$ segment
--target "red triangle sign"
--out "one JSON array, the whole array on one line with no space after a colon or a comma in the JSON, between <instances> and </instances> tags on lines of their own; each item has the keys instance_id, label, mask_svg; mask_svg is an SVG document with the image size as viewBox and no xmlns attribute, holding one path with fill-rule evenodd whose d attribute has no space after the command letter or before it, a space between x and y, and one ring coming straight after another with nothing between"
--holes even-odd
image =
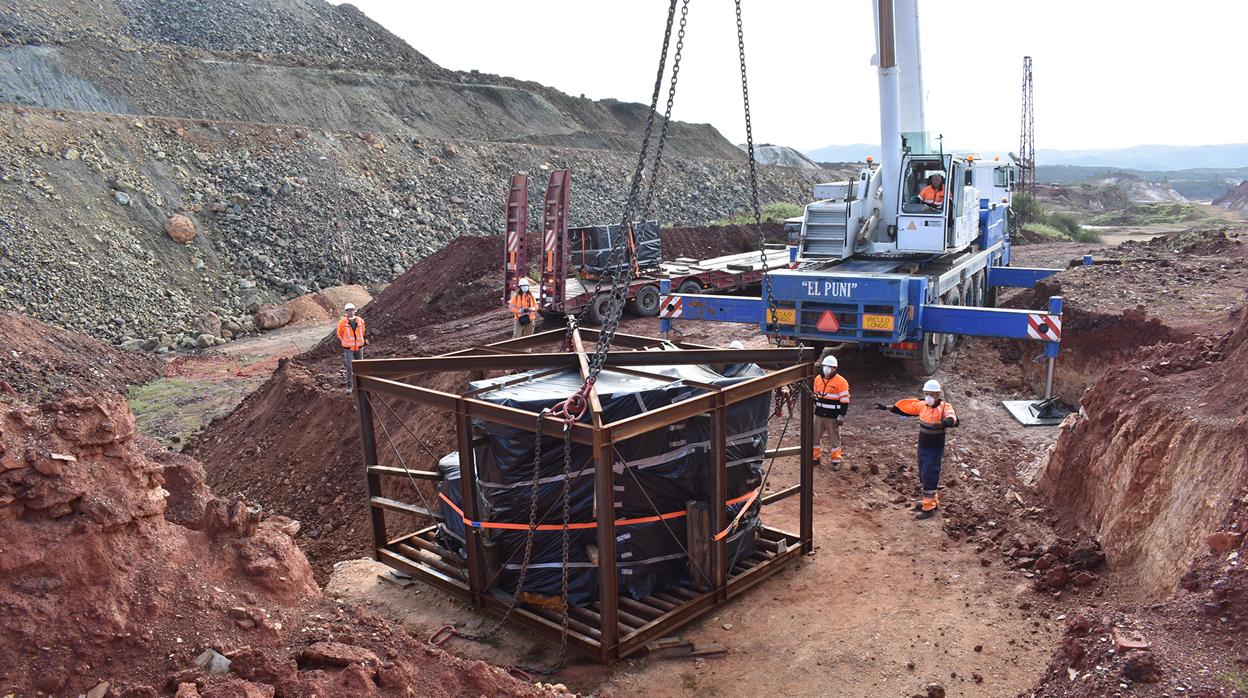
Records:
<instances>
[{"instance_id":1,"label":"red triangle sign","mask_svg":"<svg viewBox=\"0 0 1248 698\"><path fill-rule=\"evenodd\" d=\"M830 310L826 310L822 315L817 323L817 329L822 332L829 333L834 333L839 332L839 324L834 314Z\"/></svg>"}]
</instances>

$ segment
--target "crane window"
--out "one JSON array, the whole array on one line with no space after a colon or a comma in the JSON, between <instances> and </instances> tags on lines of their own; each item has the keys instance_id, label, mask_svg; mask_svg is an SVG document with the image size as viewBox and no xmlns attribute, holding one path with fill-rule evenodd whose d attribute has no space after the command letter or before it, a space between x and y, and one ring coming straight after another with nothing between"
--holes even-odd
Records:
<instances>
[{"instance_id":1,"label":"crane window","mask_svg":"<svg viewBox=\"0 0 1248 698\"><path fill-rule=\"evenodd\" d=\"M948 198L947 187L947 175L939 161L911 161L903 185L903 213L933 213L943 211L945 202Z\"/></svg>"}]
</instances>

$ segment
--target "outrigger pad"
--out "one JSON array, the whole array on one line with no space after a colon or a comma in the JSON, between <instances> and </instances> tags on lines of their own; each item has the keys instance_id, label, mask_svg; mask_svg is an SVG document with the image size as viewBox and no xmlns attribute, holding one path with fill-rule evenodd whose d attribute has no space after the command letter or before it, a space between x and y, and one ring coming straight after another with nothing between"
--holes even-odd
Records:
<instances>
[{"instance_id":1,"label":"outrigger pad","mask_svg":"<svg viewBox=\"0 0 1248 698\"><path fill-rule=\"evenodd\" d=\"M1016 420L1025 426L1055 426L1060 424L1070 412L1071 410L1057 398L1051 398L1047 400L1026 400L1002 401L1003 405Z\"/></svg>"}]
</instances>

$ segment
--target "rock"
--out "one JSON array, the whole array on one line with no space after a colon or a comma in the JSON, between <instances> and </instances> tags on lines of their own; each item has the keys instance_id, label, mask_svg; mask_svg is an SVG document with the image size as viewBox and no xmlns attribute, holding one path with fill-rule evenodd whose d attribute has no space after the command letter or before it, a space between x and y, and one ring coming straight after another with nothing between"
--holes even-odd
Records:
<instances>
[{"instance_id":1,"label":"rock","mask_svg":"<svg viewBox=\"0 0 1248 698\"><path fill-rule=\"evenodd\" d=\"M204 669L210 673L220 674L228 672L232 661L211 648L207 648L193 661L196 665Z\"/></svg>"},{"instance_id":2,"label":"rock","mask_svg":"<svg viewBox=\"0 0 1248 698\"><path fill-rule=\"evenodd\" d=\"M1056 556L1051 553L1046 553L1036 560L1033 568L1037 571L1044 571L1050 569L1058 561Z\"/></svg>"},{"instance_id":3,"label":"rock","mask_svg":"<svg viewBox=\"0 0 1248 698\"><path fill-rule=\"evenodd\" d=\"M1069 635L1086 635L1094 625L1094 621L1086 615L1079 613L1074 613L1067 621L1066 633Z\"/></svg>"},{"instance_id":4,"label":"rock","mask_svg":"<svg viewBox=\"0 0 1248 698\"><path fill-rule=\"evenodd\" d=\"M376 654L369 650L361 647L330 641L322 641L314 643L303 650L299 658L302 663L312 666L327 667L344 667L356 664L371 666L379 666L380 662Z\"/></svg>"},{"instance_id":5,"label":"rock","mask_svg":"<svg viewBox=\"0 0 1248 698\"><path fill-rule=\"evenodd\" d=\"M284 326L290 322L293 316L293 312L289 307L266 305L261 307L254 317L255 324L262 330L270 330L277 329Z\"/></svg>"},{"instance_id":6,"label":"rock","mask_svg":"<svg viewBox=\"0 0 1248 698\"><path fill-rule=\"evenodd\" d=\"M145 350L146 340L142 339L131 339L122 342L119 346L122 350L134 352Z\"/></svg>"},{"instance_id":7,"label":"rock","mask_svg":"<svg viewBox=\"0 0 1248 698\"><path fill-rule=\"evenodd\" d=\"M465 203L465 200L461 197L456 195L450 196L450 203L457 205L461 205Z\"/></svg>"},{"instance_id":8,"label":"rock","mask_svg":"<svg viewBox=\"0 0 1248 698\"><path fill-rule=\"evenodd\" d=\"M1226 554L1238 548L1242 543L1244 539L1244 533L1240 532L1223 531L1219 531L1206 536L1205 541L1213 553L1218 554Z\"/></svg>"},{"instance_id":9,"label":"rock","mask_svg":"<svg viewBox=\"0 0 1248 698\"><path fill-rule=\"evenodd\" d=\"M927 698L945 698L946 694L945 688L940 683L930 683L925 686Z\"/></svg>"},{"instance_id":10,"label":"rock","mask_svg":"<svg viewBox=\"0 0 1248 698\"><path fill-rule=\"evenodd\" d=\"M216 337L208 334L200 334L196 339L196 344L197 348L208 348L216 345Z\"/></svg>"},{"instance_id":11,"label":"rock","mask_svg":"<svg viewBox=\"0 0 1248 698\"><path fill-rule=\"evenodd\" d=\"M191 682L179 682L175 695L175 698L200 698L200 694L195 683Z\"/></svg>"},{"instance_id":12,"label":"rock","mask_svg":"<svg viewBox=\"0 0 1248 698\"><path fill-rule=\"evenodd\" d=\"M1161 673L1153 654L1146 650L1135 650L1126 655L1123 666L1123 676L1130 680L1147 683L1158 683L1161 679Z\"/></svg>"},{"instance_id":13,"label":"rock","mask_svg":"<svg viewBox=\"0 0 1248 698\"><path fill-rule=\"evenodd\" d=\"M113 191L113 198L116 203L123 206L129 206L131 202L131 198L126 192L120 191Z\"/></svg>"},{"instance_id":14,"label":"rock","mask_svg":"<svg viewBox=\"0 0 1248 698\"><path fill-rule=\"evenodd\" d=\"M1121 653L1131 650L1144 650L1150 647L1149 643L1140 633L1125 629L1115 628L1112 634L1116 650Z\"/></svg>"},{"instance_id":15,"label":"rock","mask_svg":"<svg viewBox=\"0 0 1248 698\"><path fill-rule=\"evenodd\" d=\"M1098 577L1094 574L1085 570L1075 575L1072 581L1076 586L1083 587L1088 586L1097 581Z\"/></svg>"},{"instance_id":16,"label":"rock","mask_svg":"<svg viewBox=\"0 0 1248 698\"><path fill-rule=\"evenodd\" d=\"M192 330L201 334L206 334L214 336L221 336L223 327L223 323L221 319L215 312L209 311L194 319L191 324Z\"/></svg>"},{"instance_id":17,"label":"rock","mask_svg":"<svg viewBox=\"0 0 1248 698\"><path fill-rule=\"evenodd\" d=\"M186 244L193 240L196 235L194 223L186 216L179 214L174 214L168 218L164 227L165 231L171 239L181 244Z\"/></svg>"},{"instance_id":18,"label":"rock","mask_svg":"<svg viewBox=\"0 0 1248 698\"><path fill-rule=\"evenodd\" d=\"M60 461L49 458L45 459L41 458L33 464L34 469L41 474L51 477L55 477L61 475L63 471L63 467Z\"/></svg>"},{"instance_id":19,"label":"rock","mask_svg":"<svg viewBox=\"0 0 1248 698\"><path fill-rule=\"evenodd\" d=\"M63 154L63 158L68 161L75 161L79 160L81 156L80 152L76 149L71 148L66 150ZM107 684L104 685L107 687Z\"/></svg>"},{"instance_id":20,"label":"rock","mask_svg":"<svg viewBox=\"0 0 1248 698\"><path fill-rule=\"evenodd\" d=\"M297 679L298 667L294 659L279 650L251 648L236 652L230 667L230 671L243 679L277 687Z\"/></svg>"},{"instance_id":21,"label":"rock","mask_svg":"<svg viewBox=\"0 0 1248 698\"><path fill-rule=\"evenodd\" d=\"M1065 565L1058 565L1048 570L1043 577L1038 580L1039 584L1042 588L1057 589L1064 588L1070 580L1071 576L1071 571L1069 567Z\"/></svg>"}]
</instances>

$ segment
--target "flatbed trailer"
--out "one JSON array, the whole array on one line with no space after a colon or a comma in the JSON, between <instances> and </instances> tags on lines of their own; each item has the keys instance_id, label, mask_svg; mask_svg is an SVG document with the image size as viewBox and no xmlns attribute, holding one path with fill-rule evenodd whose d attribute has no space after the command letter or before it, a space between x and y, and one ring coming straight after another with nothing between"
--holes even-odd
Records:
<instances>
[{"instance_id":1,"label":"flatbed trailer","mask_svg":"<svg viewBox=\"0 0 1248 698\"><path fill-rule=\"evenodd\" d=\"M773 274L790 266L791 258L784 245L768 245L762 250L702 259L681 257L669 262L663 262L655 269L642 270L629 284L625 295L627 311L641 317L659 316L666 299L660 288L663 284L685 295L734 293L760 284L766 270ZM544 316L552 318L579 313L588 306L587 319L594 324L601 324L608 312L610 280L599 281L570 273L567 213L570 190L570 172L559 169L551 174L546 193L540 280L539 312ZM525 175L516 175L512 179L509 198L504 266L508 298L512 294L525 270L524 259L528 183Z\"/></svg>"}]
</instances>

